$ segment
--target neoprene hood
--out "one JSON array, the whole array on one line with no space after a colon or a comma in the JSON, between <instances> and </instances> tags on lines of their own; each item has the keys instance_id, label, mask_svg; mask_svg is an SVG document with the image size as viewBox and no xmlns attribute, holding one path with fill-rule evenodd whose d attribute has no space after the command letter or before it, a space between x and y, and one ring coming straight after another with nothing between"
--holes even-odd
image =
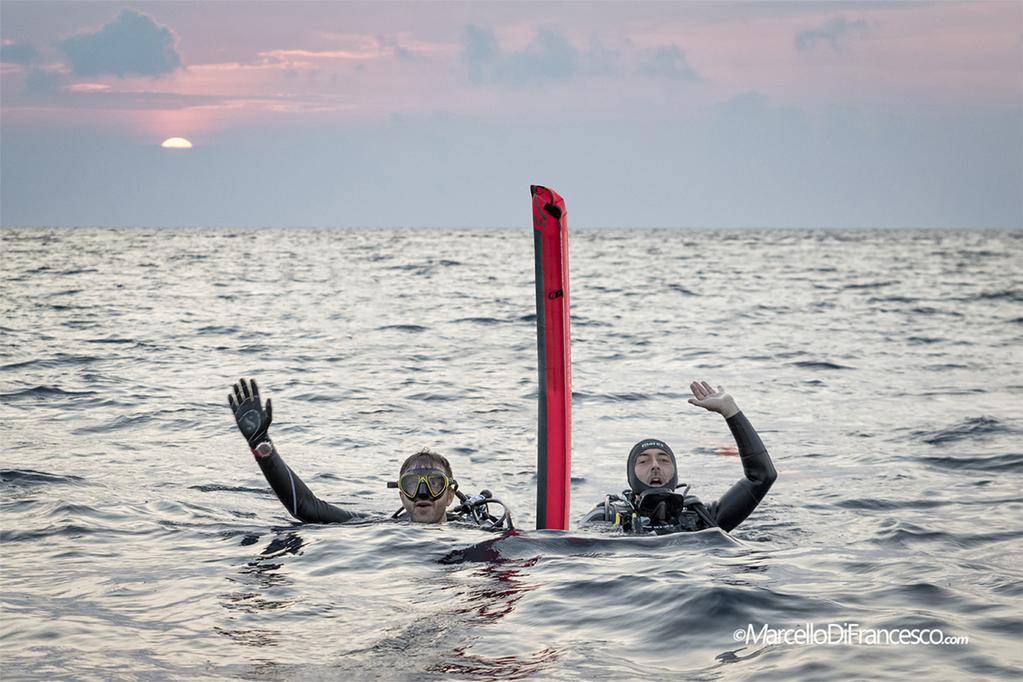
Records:
<instances>
[{"instance_id":1,"label":"neoprene hood","mask_svg":"<svg viewBox=\"0 0 1023 682\"><path fill-rule=\"evenodd\" d=\"M637 494L654 487L646 484L639 480L635 473L635 466L638 456L644 451L650 449L659 449L664 451L671 459L674 471L670 479L663 487L674 490L678 483L678 468L675 456L671 448L661 440L655 439L644 439L632 447L627 462L627 474L630 487L633 492Z\"/></svg>"}]
</instances>

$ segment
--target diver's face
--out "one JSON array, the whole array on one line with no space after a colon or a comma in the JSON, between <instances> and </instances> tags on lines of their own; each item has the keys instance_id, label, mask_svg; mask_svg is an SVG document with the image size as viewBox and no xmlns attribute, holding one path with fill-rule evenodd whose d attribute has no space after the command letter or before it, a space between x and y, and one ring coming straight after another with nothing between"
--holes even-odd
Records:
<instances>
[{"instance_id":1,"label":"diver's face","mask_svg":"<svg viewBox=\"0 0 1023 682\"><path fill-rule=\"evenodd\" d=\"M399 491L401 502L411 522L422 523L440 523L446 519L446 509L452 502L455 492L449 487L440 498L430 500L425 483L420 485L414 498L410 498Z\"/></svg>"},{"instance_id":2,"label":"diver's face","mask_svg":"<svg viewBox=\"0 0 1023 682\"><path fill-rule=\"evenodd\" d=\"M668 484L675 472L675 469L670 456L662 450L655 448L651 448L640 453L636 460L634 471L639 480L652 487L662 487Z\"/></svg>"}]
</instances>

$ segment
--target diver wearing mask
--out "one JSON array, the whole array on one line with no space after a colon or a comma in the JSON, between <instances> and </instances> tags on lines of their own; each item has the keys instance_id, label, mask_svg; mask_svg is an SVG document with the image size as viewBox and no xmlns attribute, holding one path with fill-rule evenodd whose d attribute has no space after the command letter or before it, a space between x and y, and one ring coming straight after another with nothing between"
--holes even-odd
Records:
<instances>
[{"instance_id":1,"label":"diver wearing mask","mask_svg":"<svg viewBox=\"0 0 1023 682\"><path fill-rule=\"evenodd\" d=\"M459 491L449 461L440 454L424 449L406 458L400 469L398 480L387 484L389 488L397 488L402 507L390 517L394 519L405 518L414 523L442 523L447 520L471 522L488 530L513 529L508 508L486 490L470 498ZM272 404L269 398L263 406L255 380L241 379L233 388L233 395L229 394L229 403L239 428L269 484L290 514L300 521L311 523L339 523L370 518L369 514L347 510L319 499L289 467L277 451L267 432L272 421ZM499 516L491 515L489 505L499 505L503 511ZM460 504L449 511L449 507L457 496Z\"/></svg>"},{"instance_id":2,"label":"diver wearing mask","mask_svg":"<svg viewBox=\"0 0 1023 682\"><path fill-rule=\"evenodd\" d=\"M735 439L745 475L718 500L708 505L703 504L696 496L688 494L688 485L680 494L676 458L670 447L659 439L643 439L632 448L627 461L627 472L630 488L620 495L608 495L603 502L585 516L582 523L607 522L627 533L666 533L694 531L717 527L727 532L735 528L752 513L776 480L777 474L767 451L755 430L729 394L720 386L715 391L707 382L693 382L690 386L693 396L688 403L723 415Z\"/></svg>"}]
</instances>

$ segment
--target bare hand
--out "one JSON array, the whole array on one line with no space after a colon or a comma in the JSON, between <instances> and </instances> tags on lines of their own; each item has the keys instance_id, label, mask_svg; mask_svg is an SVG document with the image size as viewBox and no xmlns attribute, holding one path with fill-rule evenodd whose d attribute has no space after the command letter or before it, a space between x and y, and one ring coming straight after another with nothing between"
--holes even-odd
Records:
<instances>
[{"instance_id":1,"label":"bare hand","mask_svg":"<svg viewBox=\"0 0 1023 682\"><path fill-rule=\"evenodd\" d=\"M687 401L691 404L721 414L726 419L738 413L739 409L731 396L719 385L715 391L707 382L699 382L695 381L690 384L690 389L694 396Z\"/></svg>"}]
</instances>

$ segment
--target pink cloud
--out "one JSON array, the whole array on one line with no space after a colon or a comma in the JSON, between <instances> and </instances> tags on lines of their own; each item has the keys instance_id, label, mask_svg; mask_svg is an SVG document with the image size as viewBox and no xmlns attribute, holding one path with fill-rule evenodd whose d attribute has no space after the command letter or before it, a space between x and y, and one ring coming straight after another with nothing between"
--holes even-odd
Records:
<instances>
[{"instance_id":1,"label":"pink cloud","mask_svg":"<svg viewBox=\"0 0 1023 682\"><path fill-rule=\"evenodd\" d=\"M296 119L372 120L383 115L448 113L497 120L677 120L704 115L739 93L759 91L773 104L814 111L838 105L896 110L977 106L1017 106L1020 98L1019 6L1011 3L860 5L812 4L799 5L669 5L657 14L610 4L585 12L574 6L557 6L538 24L500 6L486 10L470 5L446 21L427 21L418 9L408 11L420 18L407 21L395 6L353 14L342 6L316 5L322 16L293 17L277 5L253 4L251 13L269 12L281 22L278 34L241 31L210 42L231 17L242 22L236 5L216 5L206 13L179 6L175 21L161 15L159 24L172 27L188 66L155 82L140 77L98 76L56 89L46 103L27 95L22 86L25 67L4 65L4 114L62 108L69 120L87 109L121 110L143 130L154 128L158 109L163 119L194 130L211 131L245 121ZM471 80L463 56L462 30L473 20L491 30L503 58L529 57L541 29L556 36L581 65L552 80ZM795 38L836 28L836 17L856 29L841 39L841 49L797 49ZM614 57L613 69L584 69L595 44ZM556 93L558 105L553 111L547 97Z\"/></svg>"}]
</instances>

